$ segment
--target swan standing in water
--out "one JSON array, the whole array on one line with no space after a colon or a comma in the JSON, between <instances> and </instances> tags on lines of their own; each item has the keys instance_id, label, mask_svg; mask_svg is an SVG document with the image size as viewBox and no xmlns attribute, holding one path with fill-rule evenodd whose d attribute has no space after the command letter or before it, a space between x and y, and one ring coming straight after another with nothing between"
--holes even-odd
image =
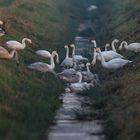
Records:
<instances>
[{"instance_id":1,"label":"swan standing in water","mask_svg":"<svg viewBox=\"0 0 140 140\"><path fill-rule=\"evenodd\" d=\"M104 68L111 69L115 70L121 68L128 63L131 63L133 61L125 60L120 58L116 58L111 60L107 62L106 62L102 53L100 49L100 48L95 49L98 51L101 57L101 63Z\"/></svg>"},{"instance_id":2,"label":"swan standing in water","mask_svg":"<svg viewBox=\"0 0 140 140\"><path fill-rule=\"evenodd\" d=\"M20 50L23 50L26 46L25 41L30 42L28 43L32 43L31 39L25 38L23 38L22 41L22 43L21 43L17 41L11 40L12 41L7 41L6 43L7 47L13 50L18 50L16 51Z\"/></svg>"},{"instance_id":3,"label":"swan standing in water","mask_svg":"<svg viewBox=\"0 0 140 140\"><path fill-rule=\"evenodd\" d=\"M0 59L10 59L14 58L15 55L15 59L17 63L18 64L19 64L17 51L16 50L12 50L10 53L4 48L0 46Z\"/></svg>"},{"instance_id":4,"label":"swan standing in water","mask_svg":"<svg viewBox=\"0 0 140 140\"><path fill-rule=\"evenodd\" d=\"M87 71L83 71L81 72L82 74L82 81L84 82L88 82L88 83L97 78L96 76L98 75L92 73L89 68L89 66L92 64L88 63L86 65ZM98 77L98 79L99 79L99 78Z\"/></svg>"},{"instance_id":5,"label":"swan standing in water","mask_svg":"<svg viewBox=\"0 0 140 140\"><path fill-rule=\"evenodd\" d=\"M36 50L36 54L46 58L50 58L51 57L51 53L49 51L43 50L38 50L37 52Z\"/></svg>"},{"instance_id":6,"label":"swan standing in water","mask_svg":"<svg viewBox=\"0 0 140 140\"><path fill-rule=\"evenodd\" d=\"M101 53L105 60L105 61L109 61L115 58L125 58L123 56L118 53L115 52L111 50L107 51L102 51ZM100 61L101 61L101 55L100 57L99 53L97 53L97 60ZM95 40L90 41L93 43L95 48L97 47L96 42Z\"/></svg>"},{"instance_id":7,"label":"swan standing in water","mask_svg":"<svg viewBox=\"0 0 140 140\"><path fill-rule=\"evenodd\" d=\"M119 50L122 50L123 46L126 50L132 51L136 53L140 52L140 43L132 43L128 45L129 44L125 41L123 41L119 47Z\"/></svg>"},{"instance_id":8,"label":"swan standing in water","mask_svg":"<svg viewBox=\"0 0 140 140\"><path fill-rule=\"evenodd\" d=\"M79 81L79 75L77 75L77 71L71 68L70 69L66 69L60 73L57 74L58 77L62 80L70 83L74 83Z\"/></svg>"},{"instance_id":9,"label":"swan standing in water","mask_svg":"<svg viewBox=\"0 0 140 140\"><path fill-rule=\"evenodd\" d=\"M64 47L66 50L66 54L65 58L60 65L62 67L65 69L72 68L74 64L73 61L73 59L69 57L69 49L68 45L65 45Z\"/></svg>"},{"instance_id":10,"label":"swan standing in water","mask_svg":"<svg viewBox=\"0 0 140 140\"><path fill-rule=\"evenodd\" d=\"M0 21L0 25L3 25L4 23L1 19Z\"/></svg>"},{"instance_id":11,"label":"swan standing in water","mask_svg":"<svg viewBox=\"0 0 140 140\"><path fill-rule=\"evenodd\" d=\"M49 64L41 62L37 62L33 63L28 66L27 67L27 68L38 71L43 72L50 72L54 73L53 69L55 68L54 57L59 55L57 53L56 51L53 51L50 59L51 64Z\"/></svg>"},{"instance_id":12,"label":"swan standing in water","mask_svg":"<svg viewBox=\"0 0 140 140\"><path fill-rule=\"evenodd\" d=\"M68 88L70 89L70 91L75 93L79 93L85 90L90 89L90 87L94 86L93 83L90 83L82 82L82 76L81 72L77 72L77 75L79 75L79 81L76 83L74 83L70 84Z\"/></svg>"},{"instance_id":13,"label":"swan standing in water","mask_svg":"<svg viewBox=\"0 0 140 140\"><path fill-rule=\"evenodd\" d=\"M80 55L75 55L75 46L76 45L72 44L69 46L73 48L72 55L74 61L78 64L84 63L83 64L88 62L88 59Z\"/></svg>"}]
</instances>

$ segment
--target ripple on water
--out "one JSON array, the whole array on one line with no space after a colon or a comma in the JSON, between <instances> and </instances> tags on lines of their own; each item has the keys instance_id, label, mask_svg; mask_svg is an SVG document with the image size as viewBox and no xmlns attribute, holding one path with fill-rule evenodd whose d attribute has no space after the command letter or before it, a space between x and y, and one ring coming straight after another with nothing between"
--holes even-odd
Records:
<instances>
[{"instance_id":1,"label":"ripple on water","mask_svg":"<svg viewBox=\"0 0 140 140\"><path fill-rule=\"evenodd\" d=\"M97 120L91 121L84 120L86 121L80 121L76 119L76 112L77 110L81 110L82 103L84 102L84 98L79 96L79 95L72 93L66 93L62 96L63 102L63 104L61 108L59 109L55 118L55 125L50 128L50 132L48 138L48 140L100 140L104 139L104 135L102 133L103 129L99 122L101 121Z\"/></svg>"}]
</instances>

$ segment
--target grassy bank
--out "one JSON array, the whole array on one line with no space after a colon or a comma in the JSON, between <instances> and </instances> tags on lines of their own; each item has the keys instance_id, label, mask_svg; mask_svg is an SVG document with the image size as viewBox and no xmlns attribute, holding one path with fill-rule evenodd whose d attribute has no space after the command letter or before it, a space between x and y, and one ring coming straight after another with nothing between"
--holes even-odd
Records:
<instances>
[{"instance_id":1,"label":"grassy bank","mask_svg":"<svg viewBox=\"0 0 140 140\"><path fill-rule=\"evenodd\" d=\"M100 73L102 81L101 83L101 87L93 89L90 94L91 98L94 102L94 106L101 110L102 114L101 114L107 122L105 126L105 132L107 136L107 140L136 140L140 139L140 115L139 111L140 103L140 93L139 95L140 87L140 82L139 84L140 76L140 63L139 61L140 57L139 53L135 58L131 58L133 62L132 64L128 65L122 69L116 71L112 73L107 70L103 69L100 65L95 65L95 69ZM103 46L106 43L111 42L114 38L118 38L121 41L125 40L129 43L134 42L140 42L139 28L140 24L139 20L140 18L140 2L136 0L133 1L129 0L120 1L110 0L107 2L101 0L96 2L99 7L98 12L93 17L93 25L96 30L96 37L98 41L99 46ZM128 59L134 54L123 50L121 53Z\"/></svg>"},{"instance_id":2,"label":"grassy bank","mask_svg":"<svg viewBox=\"0 0 140 140\"><path fill-rule=\"evenodd\" d=\"M63 84L56 77L51 74L47 73L41 73L29 71L26 67L29 64L36 61L41 61L48 62L47 60L40 57L36 56L34 52L39 49L46 49L50 51L55 49L61 54L60 56L61 60L64 56L63 54L64 50L63 47L65 44L73 42L74 37L77 31L77 28L83 12L84 11L85 1L78 2L74 0L36 0L32 1L26 0L0 0L0 15L1 19L5 22L4 27L6 31L6 35L0 38L0 45L4 47L7 40L16 40L20 41L23 37L27 37L32 39L33 44L30 45L28 44L26 49L19 53L20 65L17 67L14 60L5 61L7 60L0 60L0 127L0 140L20 140L24 139L29 140L33 139L36 140L40 139L48 129L52 121L55 114L55 110L60 106L60 101L58 97L63 90ZM57 66L55 70L57 71L60 68Z\"/></svg>"}]
</instances>

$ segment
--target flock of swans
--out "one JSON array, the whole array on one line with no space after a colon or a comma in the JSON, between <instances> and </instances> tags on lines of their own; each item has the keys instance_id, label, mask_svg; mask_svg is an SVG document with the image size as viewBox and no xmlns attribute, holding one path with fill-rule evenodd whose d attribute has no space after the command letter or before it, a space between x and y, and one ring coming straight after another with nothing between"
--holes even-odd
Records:
<instances>
[{"instance_id":1,"label":"flock of swans","mask_svg":"<svg viewBox=\"0 0 140 140\"><path fill-rule=\"evenodd\" d=\"M43 72L52 72L56 76L67 83L69 83L67 85L66 92L75 92L75 93L83 91L95 86L95 84L98 84L99 80L98 75L91 72L89 67L92 65L93 67L96 63L96 61L100 61L102 66L103 67L107 69L117 70L117 69L121 68L127 64L132 62L132 61L125 59L122 55L118 53L116 47L115 49L115 45L120 41L118 39L114 39L111 44L112 49L108 51L108 46L109 48L110 44L106 44L105 46L105 50L103 52L98 46L97 48L97 44L95 40L90 40L93 45L94 50L93 54L93 58L91 62L89 62L89 59L80 55L76 55L76 46L73 44L69 45L65 45L64 47L66 51L66 55L64 59L61 63L60 65L62 69L62 72L56 74L54 70L55 68L55 57L56 59L56 63L59 63L59 55L56 50L50 53L50 52L46 50L38 50L37 49L36 54L42 57L44 57L50 60L50 64L49 64L42 62L35 62L27 66L27 68L33 70ZM7 41L6 44L7 48L11 49L10 53L4 48L0 46L0 59L10 59L15 58L15 59L19 64L18 59L18 51L22 50L26 47L26 43L24 42L32 43L31 39L27 38L23 38L21 43L17 41L13 40ZM127 50L132 51L135 53L140 52L140 43L133 43L129 44L125 41L123 41L118 47L118 51L122 50L124 48ZM70 56L70 50L69 52L70 47L72 49L72 53ZM4 24L2 23L4 22L0 21L0 25Z\"/></svg>"}]
</instances>

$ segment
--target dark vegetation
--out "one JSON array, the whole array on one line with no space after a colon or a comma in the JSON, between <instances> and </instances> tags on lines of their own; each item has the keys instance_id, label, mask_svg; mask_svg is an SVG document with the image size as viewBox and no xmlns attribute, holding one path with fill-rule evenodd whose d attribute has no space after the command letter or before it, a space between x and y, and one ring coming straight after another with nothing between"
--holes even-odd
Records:
<instances>
[{"instance_id":1,"label":"dark vegetation","mask_svg":"<svg viewBox=\"0 0 140 140\"><path fill-rule=\"evenodd\" d=\"M93 102L94 107L100 108L101 116L106 120L105 131L107 136L107 140L140 140L140 111L139 113L140 104L140 54L137 54L137 56L132 58L131 59L133 62L132 64L128 65L122 69L113 72L103 69L100 65L96 65L94 69L100 74L102 82L100 87L94 88L90 93L90 97ZM101 0L97 0L96 3L99 7L98 11L93 15L93 26L96 31L96 38L98 41L98 47L104 46L105 43L111 42L114 38L118 38L121 41L125 40L129 43L134 42L140 42L140 1L136 0L105 0L107 1ZM129 57L135 54L124 50L121 52L127 59L131 58Z\"/></svg>"},{"instance_id":2,"label":"dark vegetation","mask_svg":"<svg viewBox=\"0 0 140 140\"><path fill-rule=\"evenodd\" d=\"M0 60L0 140L36 140L40 139L45 136L46 132L53 120L55 114L55 110L60 106L61 102L59 99L60 94L62 93L64 88L63 83L59 80L53 75L48 73L43 73L30 71L25 67L29 64L36 61L41 61L48 62L47 60L37 56L36 57L35 50L40 49L46 49L50 51L56 50L61 54L60 56L61 60L64 56L63 53L64 51L63 46L67 43L72 43L77 30L78 25L84 11L85 1L83 0L79 3L78 1L72 0L32 0L34 1L26 0L0 0L0 15L1 19L5 22L4 27L6 31L6 35L0 38L0 45L5 47L5 42L9 40L16 40L21 41L22 37L27 37L32 39L33 44L27 45L26 49L19 53L20 65L17 67L14 60ZM59 67L57 66L55 70L58 71Z\"/></svg>"}]
</instances>

